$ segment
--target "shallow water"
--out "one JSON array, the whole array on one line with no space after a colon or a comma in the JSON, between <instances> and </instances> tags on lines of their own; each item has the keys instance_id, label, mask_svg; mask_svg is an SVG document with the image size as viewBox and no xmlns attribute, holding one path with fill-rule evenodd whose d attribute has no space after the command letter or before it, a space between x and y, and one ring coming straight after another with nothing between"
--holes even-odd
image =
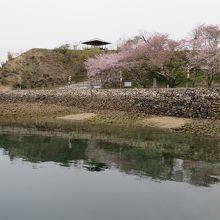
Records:
<instances>
[{"instance_id":1,"label":"shallow water","mask_svg":"<svg viewBox=\"0 0 220 220\"><path fill-rule=\"evenodd\" d=\"M95 137L85 138L67 136L61 136L38 134L27 135L16 133L0 133L0 173L1 177L0 198L0 211L2 220L62 220L135 220L187 220L219 220L220 216L220 140L212 138L190 137L171 136L167 134L154 132L148 133L148 138L141 134L134 143L145 143L147 147L143 148L132 147L132 143L124 142L116 143L115 137L110 136L104 141Z\"/></svg>"}]
</instances>

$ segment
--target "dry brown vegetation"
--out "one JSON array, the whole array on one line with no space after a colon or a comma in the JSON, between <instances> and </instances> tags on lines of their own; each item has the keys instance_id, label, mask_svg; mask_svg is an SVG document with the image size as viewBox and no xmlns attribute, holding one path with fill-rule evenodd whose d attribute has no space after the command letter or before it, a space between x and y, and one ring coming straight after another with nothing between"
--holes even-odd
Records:
<instances>
[{"instance_id":1,"label":"dry brown vegetation","mask_svg":"<svg viewBox=\"0 0 220 220\"><path fill-rule=\"evenodd\" d=\"M46 88L55 87L68 84L69 76L71 76L71 83L75 83L83 81L87 78L86 68L84 63L88 57L92 57L97 54L104 52L98 49L84 50L68 50L66 51L59 49L50 50L46 49L33 49L26 52L15 58L12 58L4 64L0 70L0 85L10 85L14 87L29 88Z\"/></svg>"}]
</instances>

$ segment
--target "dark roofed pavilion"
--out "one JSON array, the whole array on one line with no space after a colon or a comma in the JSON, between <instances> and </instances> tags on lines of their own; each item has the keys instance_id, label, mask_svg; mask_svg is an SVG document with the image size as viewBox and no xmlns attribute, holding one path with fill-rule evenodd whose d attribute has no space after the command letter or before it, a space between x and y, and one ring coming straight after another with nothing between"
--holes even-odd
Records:
<instances>
[{"instance_id":1,"label":"dark roofed pavilion","mask_svg":"<svg viewBox=\"0 0 220 220\"><path fill-rule=\"evenodd\" d=\"M111 43L105 41L97 38L93 38L95 39L92 39L88 41L81 43L83 44L96 47L99 47L111 44Z\"/></svg>"}]
</instances>

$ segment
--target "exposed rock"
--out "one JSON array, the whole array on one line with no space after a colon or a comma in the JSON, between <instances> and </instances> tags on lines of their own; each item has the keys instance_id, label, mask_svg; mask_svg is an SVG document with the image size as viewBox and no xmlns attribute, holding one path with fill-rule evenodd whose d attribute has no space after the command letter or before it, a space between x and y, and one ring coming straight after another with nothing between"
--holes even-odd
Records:
<instances>
[{"instance_id":1,"label":"exposed rock","mask_svg":"<svg viewBox=\"0 0 220 220\"><path fill-rule=\"evenodd\" d=\"M0 93L0 103L33 103L52 104L66 106L72 106L82 108L88 110L107 110L122 111L138 113L143 113L151 115L156 115L177 117L200 118L220 119L220 88L206 89L159 89L155 90L151 89L133 89L111 90L101 90L79 89L70 89L66 87L55 90L25 90L4 92Z\"/></svg>"}]
</instances>

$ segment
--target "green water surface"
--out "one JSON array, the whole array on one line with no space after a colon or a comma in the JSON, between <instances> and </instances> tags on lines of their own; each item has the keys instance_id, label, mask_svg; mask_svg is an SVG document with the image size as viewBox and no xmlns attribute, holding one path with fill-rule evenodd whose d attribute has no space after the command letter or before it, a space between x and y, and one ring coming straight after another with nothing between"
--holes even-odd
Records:
<instances>
[{"instance_id":1,"label":"green water surface","mask_svg":"<svg viewBox=\"0 0 220 220\"><path fill-rule=\"evenodd\" d=\"M7 220L143 220L220 220L220 140L215 138L179 136L149 130L131 137L120 135L116 136L109 134L103 138L80 134L76 137L70 134L65 135L49 134L28 134L17 132L0 132L0 220Z\"/></svg>"}]
</instances>

